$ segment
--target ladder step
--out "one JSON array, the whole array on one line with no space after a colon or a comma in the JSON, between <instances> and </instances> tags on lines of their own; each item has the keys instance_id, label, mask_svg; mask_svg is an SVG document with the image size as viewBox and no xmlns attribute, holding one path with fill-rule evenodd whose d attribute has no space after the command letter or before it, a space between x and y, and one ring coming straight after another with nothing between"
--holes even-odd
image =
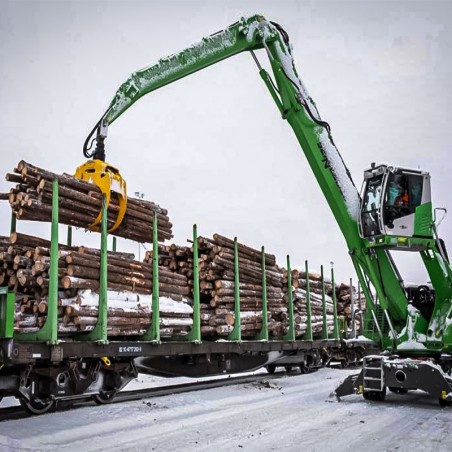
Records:
<instances>
[{"instance_id":1,"label":"ladder step","mask_svg":"<svg viewBox=\"0 0 452 452\"><path fill-rule=\"evenodd\" d=\"M364 377L364 380L376 381L380 381L382 380L381 378L369 377Z\"/></svg>"}]
</instances>

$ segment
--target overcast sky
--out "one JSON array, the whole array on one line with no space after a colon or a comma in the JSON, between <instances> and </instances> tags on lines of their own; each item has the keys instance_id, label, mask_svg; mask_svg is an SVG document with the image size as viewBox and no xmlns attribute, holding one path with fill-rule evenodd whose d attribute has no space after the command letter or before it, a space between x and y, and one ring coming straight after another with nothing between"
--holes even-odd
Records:
<instances>
[{"instance_id":1,"label":"overcast sky","mask_svg":"<svg viewBox=\"0 0 452 452\"><path fill-rule=\"evenodd\" d=\"M82 145L87 134L105 110L119 85L134 71L182 49L248 15L260 13L284 26L293 44L296 66L324 120L331 124L333 137L359 188L363 171L374 160L431 171L433 203L452 211L451 190L452 150L450 135L452 116L451 1L194 1L0 1L0 141L2 173L10 172L21 158L56 172L72 172L83 162ZM283 263L288 252L296 264L308 259L314 269L333 260L339 280L354 276L343 238L289 125L282 120L249 54L241 54L144 97L111 126L107 143L107 162L119 167L128 184L129 194L138 191L167 209L174 224L175 242L183 245L197 222L200 234L210 236L216 231L258 248L263 245ZM404 258L401 263L407 280L424 279L417 260ZM18 231L49 236L50 226L20 223ZM4 201L0 206L0 232L9 233L10 206ZM76 232L77 244L99 245L98 235ZM448 217L440 227L441 236L452 246L452 218ZM120 248L137 252L137 244L120 240ZM9 191L10 184L0 181L0 191Z\"/></svg>"}]
</instances>

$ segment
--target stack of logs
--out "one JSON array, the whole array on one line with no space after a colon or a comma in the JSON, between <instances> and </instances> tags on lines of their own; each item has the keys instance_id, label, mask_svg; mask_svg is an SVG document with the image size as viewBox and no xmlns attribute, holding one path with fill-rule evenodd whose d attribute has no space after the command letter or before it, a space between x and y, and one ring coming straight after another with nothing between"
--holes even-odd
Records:
<instances>
[{"instance_id":1,"label":"stack of logs","mask_svg":"<svg viewBox=\"0 0 452 452\"><path fill-rule=\"evenodd\" d=\"M234 241L215 233L212 239L204 237L198 237L201 314L202 336L226 336L233 330L235 301L234 294ZM241 330L243 338L250 338L258 334L262 326L262 252L238 243L241 322ZM273 255L266 254L268 321L270 335L279 337L287 333L289 328L287 282L287 270L277 266ZM193 297L193 247L180 246L173 244L159 247L159 265L177 274L187 276L190 288L190 297ZM305 271L293 269L291 273L294 305L295 334L297 338L305 337L307 326L306 288L307 284ZM350 306L350 287L342 284L333 288L331 281L325 278L325 293L328 337L332 336L334 325L333 302L332 295L334 290L337 298L338 316L344 315L349 326L351 321ZM312 332L314 337L321 337L323 332L323 313L321 276L314 272L309 272ZM152 258L152 251L147 251L145 261L150 262Z\"/></svg>"},{"instance_id":2,"label":"stack of logs","mask_svg":"<svg viewBox=\"0 0 452 452\"><path fill-rule=\"evenodd\" d=\"M52 185L54 180L58 180L59 186L59 221L63 224L86 228L94 222L98 216L102 206L102 193L98 187L89 182L81 180L66 174L58 175L20 160L13 173L6 174L6 180L17 184L10 191L8 196L9 202L18 219L38 221L51 221L52 201ZM154 215L157 215L158 223L158 237L160 241L173 238L172 224L169 220L167 210L150 201L128 197L126 213L120 226L110 234L140 242L152 242L153 221ZM108 227L111 228L116 220L119 210L119 201L117 192L112 192L111 200L108 209ZM4 199L6 194L2 194Z\"/></svg>"},{"instance_id":3,"label":"stack of logs","mask_svg":"<svg viewBox=\"0 0 452 452\"><path fill-rule=\"evenodd\" d=\"M211 284L210 296L205 301L204 313L207 318L202 321L215 328L215 333L221 337L232 333L235 319L234 313L235 301L234 293L235 289L234 278L234 241L218 234L214 234L212 239L200 238L198 246L203 253L209 252L206 267L200 272L200 279L207 281L203 284ZM238 243L239 284L241 319L241 332L243 337L247 338L256 336L261 330L262 326L262 255L260 251ZM269 333L273 336L281 336L284 327L282 322L287 314L287 306L284 305L282 287L282 274L274 255L265 254L268 319Z\"/></svg>"},{"instance_id":4,"label":"stack of logs","mask_svg":"<svg viewBox=\"0 0 452 452\"><path fill-rule=\"evenodd\" d=\"M49 287L50 241L23 234L12 233L10 238L0 236L0 285L8 287L16 292L16 302L15 331L23 333L37 331L45 324L47 313L47 299ZM83 247L69 247L60 245L58 266L59 278L59 300L58 305L59 331L60 335L68 335L78 332L90 332L97 322L98 295L87 295L99 289L100 267L100 250ZM108 252L108 332L109 336L143 334L150 325L151 319L150 302L152 291L152 265L134 260L134 254L115 252ZM186 276L169 274L168 269L161 267L160 272L160 323L162 328L161 335L168 337L174 334L185 334L192 326L192 309L186 297L190 293Z\"/></svg>"},{"instance_id":5,"label":"stack of logs","mask_svg":"<svg viewBox=\"0 0 452 452\"><path fill-rule=\"evenodd\" d=\"M291 273L292 279L292 294L294 306L295 330L296 337L300 337L306 334L307 326L307 284L309 279L309 285L311 312L311 318L312 332L314 337L320 337L323 332L323 313L322 286L321 275L314 272L309 272L308 277L305 271L293 269ZM330 281L325 278L325 300L328 336L331 337L334 329L334 303L332 297L333 287ZM287 286L285 285L284 301L288 302ZM287 271L284 271L284 277L283 281L287 284Z\"/></svg>"},{"instance_id":6,"label":"stack of logs","mask_svg":"<svg viewBox=\"0 0 452 452\"><path fill-rule=\"evenodd\" d=\"M352 292L353 292L354 312L354 326L357 335L362 334L362 330L364 321L364 312L366 308L366 302L364 294L356 289L355 287L351 287L350 284L341 283L336 287L337 307L338 316L342 316L345 318L347 327L351 331L353 328Z\"/></svg>"},{"instance_id":7,"label":"stack of logs","mask_svg":"<svg viewBox=\"0 0 452 452\"><path fill-rule=\"evenodd\" d=\"M66 174L58 175L20 160L13 173L6 174L6 180L17 184L9 193L0 194L0 199L8 199L14 213L19 220L51 221L53 180L59 181L59 218L61 223L87 229L98 217L102 204L102 192L94 185ZM13 233L10 238L0 237L0 285L7 286L16 292L17 307L15 328L17 332L35 332L46 322L50 259L50 242L36 237ZM108 252L108 335L114 336L143 334L149 327L152 316L150 299L153 289L152 252L147 252L144 262L136 261L131 253ZM235 322L234 241L215 233L212 238L198 237L201 308L201 332L203 337L226 337L233 331ZM58 327L61 335L92 331L97 322L100 269L100 250L83 247L69 247L59 245L59 278ZM161 331L162 338L186 333L192 327L193 265L193 247L173 245L159 245L159 280ZM244 338L255 338L262 329L262 252L242 244L238 244L241 333ZM163 241L172 237L172 226L166 210L151 202L129 197L123 223L111 234L144 243L152 241L154 217L158 220L158 240ZM287 281L287 271L277 266L275 256L265 253L268 326L271 337L282 337L289 328ZM306 295L307 278L310 282L313 336L320 337L323 327L323 314L320 277L314 273L306 273L295 269L292 273L292 287L297 338L304 338L307 326ZM349 323L351 319L350 287L343 284L333 289L331 282L326 282L327 327L329 335L333 328L333 303L330 295L336 290L338 315L344 315ZM119 196L113 192L108 211L108 227L114 226L119 210Z\"/></svg>"},{"instance_id":8,"label":"stack of logs","mask_svg":"<svg viewBox=\"0 0 452 452\"><path fill-rule=\"evenodd\" d=\"M36 332L46 321L50 258L50 241L23 234L14 233L9 237L0 237L0 285L7 286L17 293L16 332ZM110 336L143 334L151 323L152 268L152 251L146 254L145 262L138 262L130 253L108 252L108 332ZM59 332L61 336L91 331L97 322L99 281L100 275L100 250L83 247L59 246L59 299L58 304ZM202 237L198 239L199 255L202 337L227 336L234 328L234 242L216 233L212 239ZM181 247L174 245L159 247L159 279L161 330L162 337L170 337L176 334L186 334L192 327L192 308L190 299L193 295L193 253L191 247ZM241 330L244 338L253 338L262 329L262 291L261 252L240 244L238 248L241 310ZM274 256L266 254L268 313L269 334L279 337L287 333L289 324L288 317L287 271L276 266ZM296 338L304 338L307 326L306 287L306 272L292 269L292 281ZM323 313L320 275L309 272L313 337L320 337L323 329ZM335 288L339 316L344 315L351 328L350 286L342 284ZM333 288L330 281L325 282L328 333L330 338L333 328ZM355 318L358 335L360 324L358 314Z\"/></svg>"},{"instance_id":9,"label":"stack of logs","mask_svg":"<svg viewBox=\"0 0 452 452\"><path fill-rule=\"evenodd\" d=\"M204 237L198 237L201 314L202 334L206 336L226 336L232 332L235 320L234 311L235 304L234 289L234 241L215 233L212 239ZM243 337L250 338L257 335L262 327L262 253L243 244L238 244L239 278L241 321L241 332ZM272 336L280 336L287 331L287 306L283 299L283 292L282 271L276 264L275 255L265 254L268 309L268 323L269 331ZM159 247L159 263L170 270L193 278L193 248L172 245ZM149 262L152 258L152 252L147 252L145 259Z\"/></svg>"}]
</instances>

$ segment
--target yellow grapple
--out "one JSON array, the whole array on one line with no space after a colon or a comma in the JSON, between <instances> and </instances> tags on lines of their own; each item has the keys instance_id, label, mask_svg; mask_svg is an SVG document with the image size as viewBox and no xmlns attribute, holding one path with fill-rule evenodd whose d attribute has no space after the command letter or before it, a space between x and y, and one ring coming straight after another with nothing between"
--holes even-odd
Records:
<instances>
[{"instance_id":1,"label":"yellow grapple","mask_svg":"<svg viewBox=\"0 0 452 452\"><path fill-rule=\"evenodd\" d=\"M126 182L122 177L118 169L101 160L94 159L88 161L77 168L75 173L75 177L92 183L99 187L101 191L105 196L106 204L108 208L111 198L111 190L115 191L118 195L119 207L118 215L114 224L109 230L109 233L117 229L123 220L126 211L127 203L127 199ZM94 221L88 228L92 231L100 231L99 224L102 218L102 211L100 211L97 217Z\"/></svg>"}]
</instances>

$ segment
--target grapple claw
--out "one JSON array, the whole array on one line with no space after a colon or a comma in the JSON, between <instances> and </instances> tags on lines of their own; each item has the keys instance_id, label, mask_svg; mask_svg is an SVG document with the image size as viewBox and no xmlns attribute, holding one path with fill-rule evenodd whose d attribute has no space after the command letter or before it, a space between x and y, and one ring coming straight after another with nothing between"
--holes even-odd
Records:
<instances>
[{"instance_id":1,"label":"grapple claw","mask_svg":"<svg viewBox=\"0 0 452 452\"><path fill-rule=\"evenodd\" d=\"M111 198L111 191L115 191L118 196L119 211L115 222L108 232L112 232L118 228L123 221L127 205L127 199L126 182L122 177L118 169L101 160L96 159L88 161L77 168L75 173L75 177L95 184L105 196L106 204L108 209ZM102 211L100 211L96 219L87 228L92 231L99 231L102 217Z\"/></svg>"}]
</instances>

